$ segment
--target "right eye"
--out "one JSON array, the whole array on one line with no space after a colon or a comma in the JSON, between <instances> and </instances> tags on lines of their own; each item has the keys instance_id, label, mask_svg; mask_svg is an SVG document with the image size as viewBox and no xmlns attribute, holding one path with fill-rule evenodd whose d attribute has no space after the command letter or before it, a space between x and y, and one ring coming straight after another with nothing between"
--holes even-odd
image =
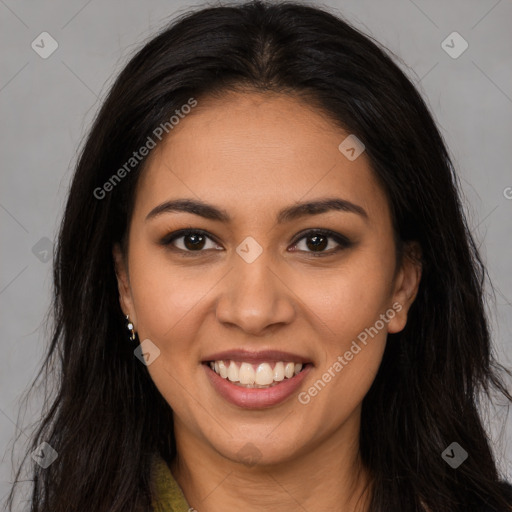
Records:
<instances>
[{"instance_id":1,"label":"right eye","mask_svg":"<svg viewBox=\"0 0 512 512\"><path fill-rule=\"evenodd\" d=\"M220 250L216 247L219 247L210 235L205 231L197 229L185 229L173 232L167 235L161 240L161 244L167 246L171 246L171 249L181 251L185 253L202 252L209 240L214 246L206 247L206 249Z\"/></svg>"}]
</instances>

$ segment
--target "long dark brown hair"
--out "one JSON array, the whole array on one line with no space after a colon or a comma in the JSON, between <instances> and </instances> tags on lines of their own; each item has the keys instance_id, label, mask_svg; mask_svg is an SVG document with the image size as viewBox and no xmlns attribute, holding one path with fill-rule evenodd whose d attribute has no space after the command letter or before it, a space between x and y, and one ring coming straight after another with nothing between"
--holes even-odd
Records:
<instances>
[{"instance_id":1,"label":"long dark brown hair","mask_svg":"<svg viewBox=\"0 0 512 512\"><path fill-rule=\"evenodd\" d=\"M479 411L480 403L497 391L510 401L501 370L493 355L484 300L484 285L488 277L463 213L456 174L444 142L422 98L385 49L327 10L293 2L267 3L256 1L243 4L208 7L181 15L137 52L119 75L97 115L78 159L61 225L54 261L53 331L46 358L32 386L41 379L56 391L46 395L44 413L27 455L33 476L31 512L123 512L151 510L150 462L156 452L169 462L175 454L172 411L133 352L119 302L111 247L126 235L133 204L135 187L145 161L133 167L103 198L94 193L145 144L149 135L190 99L232 90L268 91L301 95L339 125L363 141L375 175L388 194L397 241L417 240L422 248L423 275L403 332L390 334L380 370L363 403L360 452L372 478L371 512L420 512L424 503L431 512L464 512L482 510L509 511L511 500L500 477ZM30 453L45 440L59 453L57 458L46 470L31 461ZM454 470L440 455L454 440L470 454L467 460ZM15 484L7 504L12 507Z\"/></svg>"}]
</instances>

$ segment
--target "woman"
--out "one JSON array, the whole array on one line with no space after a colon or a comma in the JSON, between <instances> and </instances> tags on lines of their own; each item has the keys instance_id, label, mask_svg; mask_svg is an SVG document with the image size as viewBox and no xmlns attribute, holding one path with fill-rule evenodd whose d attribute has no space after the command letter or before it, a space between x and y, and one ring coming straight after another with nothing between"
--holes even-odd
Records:
<instances>
[{"instance_id":1,"label":"woman","mask_svg":"<svg viewBox=\"0 0 512 512\"><path fill-rule=\"evenodd\" d=\"M294 3L268 4L253 2L233 7L211 7L184 16L146 44L124 68L98 114L77 165L63 219L55 261L55 329L45 368L61 365L59 391L33 442L34 486L31 511L242 510L423 511L512 511L511 490L500 478L478 410L479 398L495 388L512 400L496 369L483 300L484 268L462 212L455 175L445 145L419 93L379 46L338 18L322 10Z\"/></svg>"}]
</instances>

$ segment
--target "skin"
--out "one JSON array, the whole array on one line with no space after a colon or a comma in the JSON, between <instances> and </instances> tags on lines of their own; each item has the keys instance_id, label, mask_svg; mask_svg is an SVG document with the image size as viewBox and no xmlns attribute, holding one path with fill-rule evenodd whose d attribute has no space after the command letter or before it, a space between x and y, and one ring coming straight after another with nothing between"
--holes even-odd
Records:
<instances>
[{"instance_id":1,"label":"skin","mask_svg":"<svg viewBox=\"0 0 512 512\"><path fill-rule=\"evenodd\" d=\"M114 254L122 309L131 319L141 341L149 338L162 352L147 368L155 384L174 412L178 456L171 468L190 505L200 512L233 510L256 511L311 510L368 511L365 501L368 474L360 462L358 449L362 400L373 382L385 348L387 333L401 332L407 321L407 313L417 293L422 267L412 258L404 257L402 266L397 269L390 210L384 191L378 185L365 152L351 162L337 148L348 135L317 110L297 98L269 93L237 92L218 98L202 98L196 107L151 154L138 183L125 257L116 244ZM236 348L284 350L305 356L315 365L298 391L306 391L350 346L357 335L374 324L396 301L403 307L308 404L299 404L296 393L279 405L251 411L232 405L215 393L200 362L214 352ZM353 212L333 211L302 217L277 225L276 212L295 203L328 197L344 198L366 209L368 220ZM227 223L184 212L167 212L146 221L149 211L167 200L181 198L198 199L226 210L233 219ZM310 238L295 239L298 232L311 228L326 228L346 236L354 245L318 258ZM190 239L180 238L168 247L158 244L165 235L183 228L203 229L216 239L206 239L202 249L185 252ZM248 235L254 238L264 251L249 265L235 250ZM256 464L245 465L239 452L249 442L257 448ZM328 245L316 251L327 253L339 245L331 237ZM413 243L407 250L418 255L419 247Z\"/></svg>"}]
</instances>

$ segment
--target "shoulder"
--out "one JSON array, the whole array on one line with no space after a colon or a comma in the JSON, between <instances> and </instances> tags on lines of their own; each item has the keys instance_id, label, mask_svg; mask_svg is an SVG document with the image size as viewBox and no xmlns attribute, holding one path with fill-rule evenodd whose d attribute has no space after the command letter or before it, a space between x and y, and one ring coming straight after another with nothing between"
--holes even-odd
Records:
<instances>
[{"instance_id":1,"label":"shoulder","mask_svg":"<svg viewBox=\"0 0 512 512\"><path fill-rule=\"evenodd\" d=\"M502 481L501 484L504 490L507 497L508 498L511 500L511 506L512 504L512 483L504 481Z\"/></svg>"},{"instance_id":2,"label":"shoulder","mask_svg":"<svg viewBox=\"0 0 512 512\"><path fill-rule=\"evenodd\" d=\"M178 484L164 459L159 455L155 455L152 462L151 478L152 492L152 506L154 511L177 512L188 512L190 508Z\"/></svg>"},{"instance_id":3,"label":"shoulder","mask_svg":"<svg viewBox=\"0 0 512 512\"><path fill-rule=\"evenodd\" d=\"M510 508L503 510L499 510L492 508L488 506L478 507L478 509L474 509L472 508L471 512L508 512L512 511L512 484L508 482L504 481L500 483L508 500L509 500ZM421 502L424 512L433 512L422 502Z\"/></svg>"},{"instance_id":4,"label":"shoulder","mask_svg":"<svg viewBox=\"0 0 512 512\"><path fill-rule=\"evenodd\" d=\"M509 501L510 508L507 510L498 510L493 508L487 507L481 509L481 512L509 512L512 508L512 484L508 482L504 481L500 483L504 491L504 493Z\"/></svg>"}]
</instances>

